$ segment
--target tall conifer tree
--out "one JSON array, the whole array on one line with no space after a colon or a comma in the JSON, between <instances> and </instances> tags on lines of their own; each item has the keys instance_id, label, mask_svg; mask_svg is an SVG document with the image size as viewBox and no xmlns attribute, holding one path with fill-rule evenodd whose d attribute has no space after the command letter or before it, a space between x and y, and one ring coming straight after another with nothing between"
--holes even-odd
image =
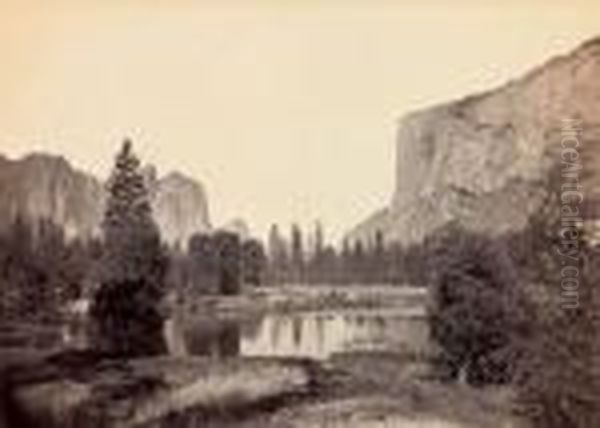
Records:
<instances>
[{"instance_id":1,"label":"tall conifer tree","mask_svg":"<svg viewBox=\"0 0 600 428\"><path fill-rule=\"evenodd\" d=\"M153 219L150 201L144 178L140 170L140 162L133 152L131 142L126 140L116 159L114 170L108 184L108 197L104 220L102 224L104 249L101 264L101 285L95 296L92 313L96 328L98 345L101 349L116 354L139 355L161 353L165 348L162 333L163 320L159 310L159 304L162 297L167 264L167 259L161 243L159 231Z\"/></svg>"}]
</instances>

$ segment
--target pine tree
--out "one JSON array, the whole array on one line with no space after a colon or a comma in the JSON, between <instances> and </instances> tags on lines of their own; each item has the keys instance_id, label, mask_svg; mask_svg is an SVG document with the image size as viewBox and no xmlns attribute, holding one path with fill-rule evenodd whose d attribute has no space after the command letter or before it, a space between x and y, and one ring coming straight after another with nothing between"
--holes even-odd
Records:
<instances>
[{"instance_id":1,"label":"pine tree","mask_svg":"<svg viewBox=\"0 0 600 428\"><path fill-rule=\"evenodd\" d=\"M116 163L108 185L109 194L103 224L103 257L101 261L101 285L95 296L91 312L95 323L98 345L103 350L114 354L136 355L163 353L165 347L162 332L163 319L159 310L167 268L167 259L161 243L159 231L153 219L151 206L143 175L140 170L140 162L133 152L131 142L126 140L116 159Z\"/></svg>"},{"instance_id":2,"label":"pine tree","mask_svg":"<svg viewBox=\"0 0 600 428\"><path fill-rule=\"evenodd\" d=\"M315 238L314 253L315 255L319 255L323 253L324 249L324 235L323 226L321 222L317 220L315 227Z\"/></svg>"},{"instance_id":3,"label":"pine tree","mask_svg":"<svg viewBox=\"0 0 600 428\"><path fill-rule=\"evenodd\" d=\"M288 268L288 253L287 244L281 235L277 224L273 224L270 229L269 233L268 242L269 270L269 283L280 285L286 281L286 279Z\"/></svg>"},{"instance_id":4,"label":"pine tree","mask_svg":"<svg viewBox=\"0 0 600 428\"><path fill-rule=\"evenodd\" d=\"M365 251L363 242L359 240L355 241L352 249L352 253L350 259L351 266L349 272L351 276L350 281L351 284L359 284L365 282Z\"/></svg>"},{"instance_id":5,"label":"pine tree","mask_svg":"<svg viewBox=\"0 0 600 428\"><path fill-rule=\"evenodd\" d=\"M325 248L323 227L321 222L317 221L315 225L314 238L314 246L308 269L308 278L311 283L318 283L323 281L323 277L325 276L324 257Z\"/></svg>"},{"instance_id":6,"label":"pine tree","mask_svg":"<svg viewBox=\"0 0 600 428\"><path fill-rule=\"evenodd\" d=\"M39 308L41 289L40 285L43 279L36 265L35 260L34 242L30 226L22 216L16 216L11 226L3 235L0 242L1 251L0 256L0 295L2 302L0 309L0 319L30 319L35 317Z\"/></svg>"},{"instance_id":7,"label":"pine tree","mask_svg":"<svg viewBox=\"0 0 600 428\"><path fill-rule=\"evenodd\" d=\"M257 286L261 285L263 281L264 272L266 264L266 257L264 248L261 242L255 239L250 239L242 243L242 267L244 284L245 283Z\"/></svg>"},{"instance_id":8,"label":"pine tree","mask_svg":"<svg viewBox=\"0 0 600 428\"><path fill-rule=\"evenodd\" d=\"M388 256L383 232L380 230L376 230L374 246L370 255L371 257L368 276L369 282L377 284L383 284L388 278Z\"/></svg>"},{"instance_id":9,"label":"pine tree","mask_svg":"<svg viewBox=\"0 0 600 428\"><path fill-rule=\"evenodd\" d=\"M342 243L342 247L340 255L339 265L338 270L338 282L342 284L346 285L352 281L352 268L353 264L352 259L352 251L350 245L349 239L344 239Z\"/></svg>"},{"instance_id":10,"label":"pine tree","mask_svg":"<svg viewBox=\"0 0 600 428\"><path fill-rule=\"evenodd\" d=\"M190 261L190 273L192 285L192 294L199 294L214 293L218 292L218 257L216 245L216 240L209 234L198 233L191 236L188 246L188 254Z\"/></svg>"},{"instance_id":11,"label":"pine tree","mask_svg":"<svg viewBox=\"0 0 600 428\"><path fill-rule=\"evenodd\" d=\"M293 224L291 232L291 252L292 274L292 281L296 283L302 282L304 278L304 249L303 245L302 232L300 228L297 224Z\"/></svg>"},{"instance_id":12,"label":"pine tree","mask_svg":"<svg viewBox=\"0 0 600 428\"><path fill-rule=\"evenodd\" d=\"M219 292L225 295L232 295L239 294L241 290L241 278L242 258L240 238L237 234L226 231L219 231L214 235L217 265L218 284Z\"/></svg>"}]
</instances>

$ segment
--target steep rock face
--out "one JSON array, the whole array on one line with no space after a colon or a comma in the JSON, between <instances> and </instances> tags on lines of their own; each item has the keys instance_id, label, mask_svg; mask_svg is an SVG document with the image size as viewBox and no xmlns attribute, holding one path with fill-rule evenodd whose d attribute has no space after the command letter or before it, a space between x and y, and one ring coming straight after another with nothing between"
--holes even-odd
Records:
<instances>
[{"instance_id":1,"label":"steep rock face","mask_svg":"<svg viewBox=\"0 0 600 428\"><path fill-rule=\"evenodd\" d=\"M95 177L73 168L64 158L42 154L33 154L19 160L10 160L0 156L0 227L8 227L16 216L20 216L30 221L48 219L64 227L68 237L89 237L99 233L106 199L106 191L103 183ZM164 240L172 244L178 242L185 243L193 233L210 229L208 205L203 187L197 182L178 173L173 173L157 180L154 168L145 168L150 188L155 219L160 228Z\"/></svg>"},{"instance_id":2,"label":"steep rock face","mask_svg":"<svg viewBox=\"0 0 600 428\"><path fill-rule=\"evenodd\" d=\"M33 154L15 162L4 158L0 162L0 224L4 227L11 224L14 218L18 216L28 220L49 219L64 227L67 236L89 236L97 233L103 209L105 193L101 183L93 177L72 168L64 158L42 154Z\"/></svg>"},{"instance_id":3,"label":"steep rock face","mask_svg":"<svg viewBox=\"0 0 600 428\"><path fill-rule=\"evenodd\" d=\"M197 232L207 232L210 228L208 206L206 195L204 189L200 183L179 173L174 172L167 175L157 181L153 196L153 204L154 216L164 239L168 242L186 245L191 235Z\"/></svg>"},{"instance_id":4,"label":"steep rock face","mask_svg":"<svg viewBox=\"0 0 600 428\"><path fill-rule=\"evenodd\" d=\"M541 204L541 187L553 161L560 161L558 150L561 139L561 129L565 119L582 119L582 146L589 151L597 138L596 123L600 118L600 39L588 42L569 55L553 59L524 77L493 91L411 114L400 121L397 137L397 154L396 189L389 207L358 226L348 235L348 239L369 241L379 229L384 232L387 240L407 243L418 242L438 227L453 219L472 230L492 234L521 229Z\"/></svg>"}]
</instances>

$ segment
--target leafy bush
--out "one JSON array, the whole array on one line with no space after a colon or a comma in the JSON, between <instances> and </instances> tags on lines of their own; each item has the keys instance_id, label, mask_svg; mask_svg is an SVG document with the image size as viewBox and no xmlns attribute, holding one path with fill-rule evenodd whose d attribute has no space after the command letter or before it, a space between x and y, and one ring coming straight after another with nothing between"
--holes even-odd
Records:
<instances>
[{"instance_id":1,"label":"leafy bush","mask_svg":"<svg viewBox=\"0 0 600 428\"><path fill-rule=\"evenodd\" d=\"M523 303L519 297L521 291L515 269L504 246L487 238L466 231L455 224L451 224L438 232L428 244L429 258L429 281L431 285L431 302L429 313L431 338L440 350L435 361L443 376L449 379L457 379L463 372L469 383L477 384L507 382L513 371L516 355L511 333L520 321Z\"/></svg>"}]
</instances>

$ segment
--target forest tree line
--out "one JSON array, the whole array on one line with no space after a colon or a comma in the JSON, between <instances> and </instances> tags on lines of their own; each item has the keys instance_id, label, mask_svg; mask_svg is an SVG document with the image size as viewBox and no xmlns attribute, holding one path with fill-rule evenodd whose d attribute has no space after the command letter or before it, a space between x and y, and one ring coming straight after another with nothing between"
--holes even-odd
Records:
<instances>
[{"instance_id":1,"label":"forest tree line","mask_svg":"<svg viewBox=\"0 0 600 428\"><path fill-rule=\"evenodd\" d=\"M184 248L163 246L167 260L166 264L165 289L176 291L181 297L208 294L237 294L245 287L268 286L274 287L286 284L303 284L309 286L366 284L423 284L424 278L422 246L405 247L396 244L386 245L382 234L377 234L371 245L345 242L339 249L324 241L322 227L317 223L313 238L304 240L300 227L292 226L289 240L278 232L277 226L272 227L267 247L259 239L242 239L235 233L222 230L194 234ZM62 227L48 220L29 221L22 217L16 217L12 223L0 232L0 315L1 319L21 317L31 318L56 317L72 302L81 298L90 298L101 280L101 267L106 247L100 238L76 239L68 238Z\"/></svg>"},{"instance_id":2,"label":"forest tree line","mask_svg":"<svg viewBox=\"0 0 600 428\"><path fill-rule=\"evenodd\" d=\"M396 242L387 242L382 231L377 231L370 241L344 239L339 247L326 241L322 223L316 222L313 230L305 235L299 225L293 223L288 237L283 235L278 225L272 225L269 232L268 241L269 254L266 278L266 283L273 285L289 284L320 285L401 285L406 284L423 285L422 254L420 245L406 246Z\"/></svg>"}]
</instances>

